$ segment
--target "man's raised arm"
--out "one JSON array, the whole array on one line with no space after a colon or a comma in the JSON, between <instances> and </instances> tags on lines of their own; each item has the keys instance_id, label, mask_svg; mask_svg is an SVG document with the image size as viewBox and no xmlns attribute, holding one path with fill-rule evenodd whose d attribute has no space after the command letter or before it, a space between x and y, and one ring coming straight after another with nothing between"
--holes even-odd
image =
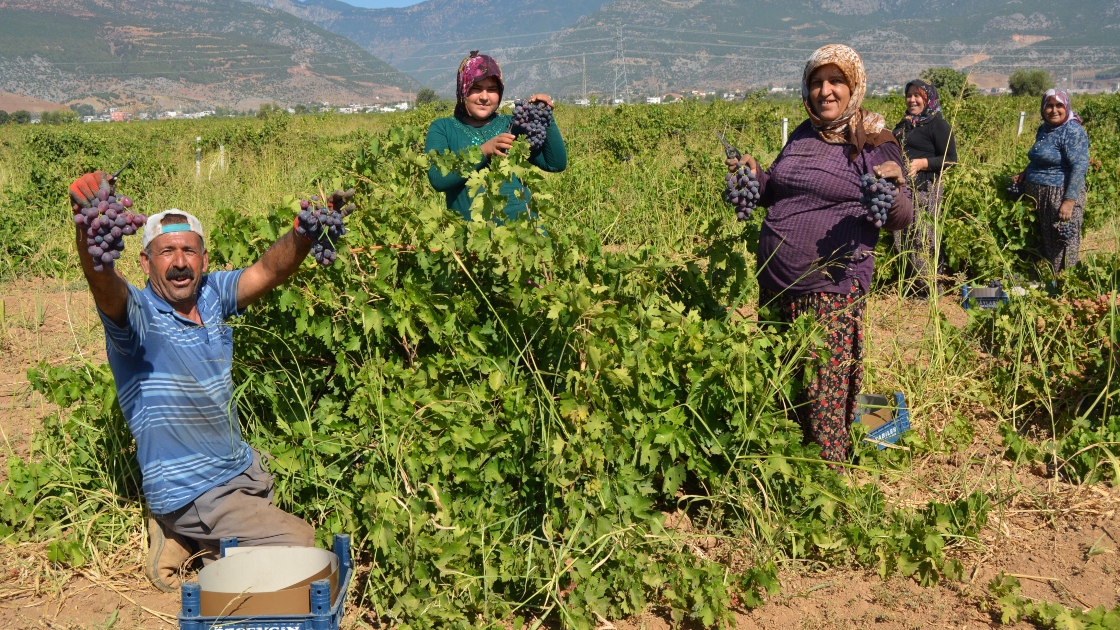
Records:
<instances>
[{"instance_id":1,"label":"man's raised arm","mask_svg":"<svg viewBox=\"0 0 1120 630\"><path fill-rule=\"evenodd\" d=\"M298 270L325 226L317 225L301 225L297 217L294 228L279 238L258 261L244 271L238 283L237 306L239 310L244 309L284 282ZM354 190L345 191L337 190L327 200L327 206L332 210L339 210L344 215L354 206L345 204L354 196Z\"/></svg>"},{"instance_id":2,"label":"man's raised arm","mask_svg":"<svg viewBox=\"0 0 1120 630\"><path fill-rule=\"evenodd\" d=\"M104 189L112 192L112 186L107 175L102 170L85 175L74 181L69 188L76 229L76 247L83 270L95 302L100 311L116 324L124 326L127 322L128 283L113 266L103 265L100 260L95 261L87 241L90 237L87 226L76 222L83 209L89 208L96 203L99 190Z\"/></svg>"}]
</instances>

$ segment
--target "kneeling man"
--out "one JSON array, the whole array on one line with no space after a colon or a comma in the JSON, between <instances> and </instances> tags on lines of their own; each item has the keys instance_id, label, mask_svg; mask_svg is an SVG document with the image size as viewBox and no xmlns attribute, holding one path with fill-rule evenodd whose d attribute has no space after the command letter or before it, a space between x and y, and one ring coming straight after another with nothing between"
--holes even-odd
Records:
<instances>
[{"instance_id":1,"label":"kneeling man","mask_svg":"<svg viewBox=\"0 0 1120 630\"><path fill-rule=\"evenodd\" d=\"M140 263L149 280L142 290L131 285L112 267L88 254L86 228L78 226L78 253L106 333L108 360L114 376L119 403L136 443L144 496L151 512L146 575L158 589L169 592L179 586L179 566L198 550L206 562L213 560L221 538L236 536L240 545L314 546L313 526L273 505L273 482L261 455L242 441L231 377L233 334L226 322L293 275L311 249L312 241L293 230L278 239L257 263L245 269L207 273L208 257L201 223L190 214L173 209L149 217L143 229ZM99 171L79 178L70 188L74 212L97 203L98 190L112 187L105 174Z\"/></svg>"}]
</instances>

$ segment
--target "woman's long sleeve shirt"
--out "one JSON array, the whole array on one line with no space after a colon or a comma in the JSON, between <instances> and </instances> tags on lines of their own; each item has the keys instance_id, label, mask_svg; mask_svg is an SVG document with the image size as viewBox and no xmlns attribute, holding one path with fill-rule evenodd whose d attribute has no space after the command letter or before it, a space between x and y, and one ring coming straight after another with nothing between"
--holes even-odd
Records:
<instances>
[{"instance_id":1,"label":"woman's long sleeve shirt","mask_svg":"<svg viewBox=\"0 0 1120 630\"><path fill-rule=\"evenodd\" d=\"M856 280L865 290L870 286L874 265L873 254L881 230L866 220L867 210L861 202L861 176L888 161L903 164L899 145L890 142L874 147L867 144L853 162L848 159L850 146L824 143L807 121L794 131L785 147L768 170L760 173L760 205L769 208L762 225L757 258L759 284L767 289L798 294L821 292L847 294ZM897 230L909 225L913 215L912 193L905 186L888 213L888 220L882 229Z\"/></svg>"},{"instance_id":2,"label":"woman's long sleeve shirt","mask_svg":"<svg viewBox=\"0 0 1120 630\"><path fill-rule=\"evenodd\" d=\"M1064 188L1063 199L1078 199L1085 185L1085 179L1089 166L1089 140L1083 127L1075 121L1071 120L1057 127L1052 127L1046 124L1041 125L1037 131L1035 143L1028 153L1030 162L1024 173L1026 181L1039 185Z\"/></svg>"},{"instance_id":3,"label":"woman's long sleeve shirt","mask_svg":"<svg viewBox=\"0 0 1120 630\"><path fill-rule=\"evenodd\" d=\"M457 153L471 146L480 146L508 129L512 118L508 115L497 115L484 127L473 127L462 122L455 117L444 118L433 121L426 136L425 152L433 150L440 152L447 150ZM466 220L470 220L471 195L466 186L467 180L454 170L444 175L438 166L432 165L427 176L434 189L445 194L447 207L459 212ZM561 172L567 167L566 147L554 118L547 131L546 140L541 149L530 152L530 162L548 172ZM503 185L500 192L509 198L504 212L510 220L527 210L530 194L517 177ZM476 171L489 165L489 158L485 158L475 166ZM519 199L514 195L517 190L523 190L523 198Z\"/></svg>"},{"instance_id":4,"label":"woman's long sleeve shirt","mask_svg":"<svg viewBox=\"0 0 1120 630\"><path fill-rule=\"evenodd\" d=\"M943 169L957 162L958 158L954 135L949 124L939 113L928 122L908 129L905 121L898 123L893 132L909 162L919 159L926 159L928 163L926 168L919 172L915 180L915 185L922 189L942 173Z\"/></svg>"}]
</instances>

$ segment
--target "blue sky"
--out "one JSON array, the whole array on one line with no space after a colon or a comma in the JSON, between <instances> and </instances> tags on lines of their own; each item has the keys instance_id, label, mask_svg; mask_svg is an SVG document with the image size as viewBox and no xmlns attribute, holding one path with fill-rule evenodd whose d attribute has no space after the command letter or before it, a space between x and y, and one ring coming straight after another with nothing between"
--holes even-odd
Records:
<instances>
[{"instance_id":1,"label":"blue sky","mask_svg":"<svg viewBox=\"0 0 1120 630\"><path fill-rule=\"evenodd\" d=\"M346 3L355 6L368 8L406 7L418 3L423 0L340 0Z\"/></svg>"}]
</instances>

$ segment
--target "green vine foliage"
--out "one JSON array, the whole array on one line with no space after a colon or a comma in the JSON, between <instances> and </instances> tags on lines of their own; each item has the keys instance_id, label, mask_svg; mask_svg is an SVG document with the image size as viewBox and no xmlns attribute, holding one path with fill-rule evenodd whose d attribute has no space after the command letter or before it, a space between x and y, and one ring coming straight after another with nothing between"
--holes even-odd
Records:
<instances>
[{"instance_id":1,"label":"green vine foliage","mask_svg":"<svg viewBox=\"0 0 1120 630\"><path fill-rule=\"evenodd\" d=\"M279 504L315 524L322 539L348 531L371 570L358 596L387 620L406 628L457 627L549 617L568 627L588 628L656 606L708 626L730 619L732 608L757 605L777 588L777 564L790 559L849 562L914 576L926 585L961 572L946 552L947 541L974 541L990 506L982 494L916 511L891 508L875 484L856 486L826 467L787 414L810 350L820 346L821 333L808 318L787 327L736 319L736 308L754 289L753 268L741 253L741 233L718 218L708 221L686 254L665 255L648 248L622 253L605 251L596 235L557 218L554 182L528 164L526 143L476 174L477 149L459 155L422 153L422 127L401 127L373 139L350 163L316 183L326 189L354 186L359 204L336 264L324 269L309 264L235 323L235 383L247 440L272 454ZM0 505L5 533L61 534L90 548L98 529L69 527L92 514L83 502L100 493L124 505L138 498L107 369L82 367L36 371L33 383L68 411L67 429L51 434L47 478L11 475ZM211 238L211 261L221 269L251 264L292 223L294 196L259 218L223 210ZM431 165L469 175L476 221L462 222L426 184ZM515 174L533 191L531 217L502 224L500 185ZM103 470L75 487L62 470ZM41 464L18 461L11 470L32 471ZM678 511L688 515L695 528L679 526ZM82 459L103 451L113 455L95 462Z\"/></svg>"},{"instance_id":2,"label":"green vine foliage","mask_svg":"<svg viewBox=\"0 0 1120 630\"><path fill-rule=\"evenodd\" d=\"M1110 609L1100 606L1085 610L1070 609L1058 604L1030 599L1020 595L1021 585L1018 579L1001 573L988 584L990 594L994 597L1002 623L1007 624L1029 621L1038 627L1050 630L1120 630L1120 606Z\"/></svg>"},{"instance_id":3,"label":"green vine foliage","mask_svg":"<svg viewBox=\"0 0 1120 630\"><path fill-rule=\"evenodd\" d=\"M1120 484L1120 415L1116 400L1120 392L1120 302L1116 301L1120 284L1120 257L1113 255L1092 255L1064 276L1060 286L1032 290L998 310L972 311L968 330L993 357L987 373L995 391L1004 393L1016 415L1000 427L1008 458L1049 463L1062 476L1087 484L1109 478ZM1040 444L1025 438L1034 429L1046 438Z\"/></svg>"}]
</instances>

